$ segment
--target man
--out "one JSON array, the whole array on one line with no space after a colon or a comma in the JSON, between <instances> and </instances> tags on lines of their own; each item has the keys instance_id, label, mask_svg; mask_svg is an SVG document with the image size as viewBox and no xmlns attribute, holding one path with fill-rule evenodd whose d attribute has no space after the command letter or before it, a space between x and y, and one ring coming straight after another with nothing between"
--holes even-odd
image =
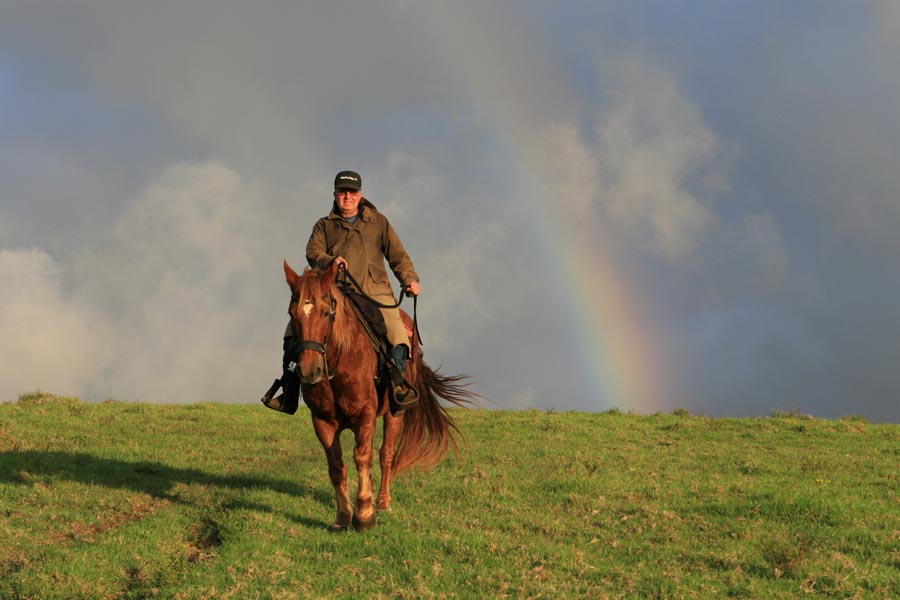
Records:
<instances>
[{"instance_id":1,"label":"man","mask_svg":"<svg viewBox=\"0 0 900 600\"><path fill-rule=\"evenodd\" d=\"M310 267L322 270L336 263L350 274L361 286L362 292L380 304L392 305L396 303L385 266L385 259L407 295L418 296L421 290L418 276L411 260L398 236L389 222L362 194L361 176L353 171L340 171L334 179L334 203L330 213L316 222L306 248L306 257ZM381 308L387 331L387 338L392 348L393 365L397 373L404 374L407 361L410 355L409 339L398 308ZM282 380L285 390L285 396L271 400L272 389L261 399L266 406L287 412L285 406L296 408L298 386L288 383L287 379L295 374L288 372L291 330L289 326L285 334L285 361L286 373ZM414 400L415 391L395 380L394 393L397 403Z\"/></svg>"}]
</instances>

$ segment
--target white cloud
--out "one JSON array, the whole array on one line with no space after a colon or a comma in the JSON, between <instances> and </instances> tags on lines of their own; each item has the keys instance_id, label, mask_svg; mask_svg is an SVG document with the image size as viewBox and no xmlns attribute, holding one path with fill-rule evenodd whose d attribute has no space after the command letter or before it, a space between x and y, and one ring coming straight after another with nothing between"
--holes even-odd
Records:
<instances>
[{"instance_id":1,"label":"white cloud","mask_svg":"<svg viewBox=\"0 0 900 600\"><path fill-rule=\"evenodd\" d=\"M413 156L404 152L393 152L386 158L383 165L370 167L371 176L363 176L373 184L364 184L364 189L372 189L378 209L386 215L404 242L422 280L423 291L420 306L428 316L420 331L430 351L445 352L473 334L493 313L492 290L485 286L497 269L496 251L507 241L507 233L499 222L490 217L488 211L476 211L483 219L472 219L473 212L468 207L479 202L469 202L462 207L459 199L452 197L452 185L446 173L429 157ZM403 308L412 314L412 305L405 303Z\"/></svg>"},{"instance_id":2,"label":"white cloud","mask_svg":"<svg viewBox=\"0 0 900 600\"><path fill-rule=\"evenodd\" d=\"M160 401L249 400L261 383L249 375L277 371L280 333L277 323L260 327L278 317L274 307L283 305L273 293L280 290L276 261L266 251L260 192L242 181L239 175L220 163L177 164L164 172L118 216L109 241L114 256L97 255L108 274L103 284L115 286L118 305L111 308L123 316L116 329L118 353L109 371L108 387L118 393ZM258 352L271 347L271 353Z\"/></svg>"},{"instance_id":3,"label":"white cloud","mask_svg":"<svg viewBox=\"0 0 900 600\"><path fill-rule=\"evenodd\" d=\"M56 261L44 251L34 248L0 250L0 348L0 400L9 400L24 392L39 389L61 393L80 393L99 377L112 352L108 342L109 327L88 308L80 304L64 291L63 275Z\"/></svg>"},{"instance_id":4,"label":"white cloud","mask_svg":"<svg viewBox=\"0 0 900 600\"><path fill-rule=\"evenodd\" d=\"M609 104L595 108L596 124L593 138L586 138L573 123L561 121L531 127L543 133L534 137L531 152L535 154L541 201L552 199L547 207L574 230L589 224L589 235L615 235L627 245L649 246L657 255L670 260L679 260L689 257L702 239L719 225L714 202L728 187L729 151L705 123L697 106L681 92L671 75L639 59L630 59L615 63L604 63L601 78L602 91L611 99Z\"/></svg>"},{"instance_id":5,"label":"white cloud","mask_svg":"<svg viewBox=\"0 0 900 600\"><path fill-rule=\"evenodd\" d=\"M394 151L385 158L383 165L374 166L366 180L375 180L371 187L368 183L364 185L367 196L369 189L374 189L379 198L384 200L375 199L379 209L388 216L395 229L403 230L423 227L421 216L435 211L442 212L442 204L450 202L448 174L442 171L439 166L424 158L415 156L403 151Z\"/></svg>"},{"instance_id":6,"label":"white cloud","mask_svg":"<svg viewBox=\"0 0 900 600\"><path fill-rule=\"evenodd\" d=\"M0 356L4 356L1 394L8 397L36 387L90 397L110 396L159 401L248 401L257 396L269 374L277 374L287 294L279 262L268 253L260 193L221 163L178 164L166 170L120 212L108 237L98 238L96 247L79 252L65 271L42 249L0 251L0 275L5 284L0 292Z\"/></svg>"},{"instance_id":7,"label":"white cloud","mask_svg":"<svg viewBox=\"0 0 900 600\"><path fill-rule=\"evenodd\" d=\"M548 209L557 213L557 218L573 223L583 222L597 215L596 209L598 204L602 200L600 180L600 158L595 147L592 147L584 141L576 128L570 124L556 123L550 125L545 129L541 147L545 155L538 162L542 169L539 180L542 187L540 194Z\"/></svg>"},{"instance_id":8,"label":"white cloud","mask_svg":"<svg viewBox=\"0 0 900 600\"><path fill-rule=\"evenodd\" d=\"M638 60L628 60L621 63L603 79L604 91L613 98L597 129L597 156L601 182L599 197L611 222L628 233L633 240L649 239L663 256L675 259L689 254L699 239L717 221L709 200L722 190L726 181L723 169L723 149L716 136L705 124L697 107L679 91L678 86L667 73Z\"/></svg>"}]
</instances>

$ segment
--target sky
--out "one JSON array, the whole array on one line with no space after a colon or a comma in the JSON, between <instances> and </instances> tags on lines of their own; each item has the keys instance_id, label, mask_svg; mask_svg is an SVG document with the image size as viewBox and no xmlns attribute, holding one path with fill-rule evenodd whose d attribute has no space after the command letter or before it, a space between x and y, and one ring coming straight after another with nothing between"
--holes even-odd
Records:
<instances>
[{"instance_id":1,"label":"sky","mask_svg":"<svg viewBox=\"0 0 900 600\"><path fill-rule=\"evenodd\" d=\"M333 174L346 168L362 173L364 195L388 217L410 253L423 284L418 313L426 362L451 374L469 373L487 408L657 413L684 408L697 415L762 417L789 410L829 419L858 414L874 422L900 422L900 45L900 4L892 1L660 1L610 2L563 0L305 2L191 0L175 2L0 0L0 402L37 389L91 400L255 403L279 371L288 296L281 261L302 268L311 225L330 210Z\"/></svg>"}]
</instances>

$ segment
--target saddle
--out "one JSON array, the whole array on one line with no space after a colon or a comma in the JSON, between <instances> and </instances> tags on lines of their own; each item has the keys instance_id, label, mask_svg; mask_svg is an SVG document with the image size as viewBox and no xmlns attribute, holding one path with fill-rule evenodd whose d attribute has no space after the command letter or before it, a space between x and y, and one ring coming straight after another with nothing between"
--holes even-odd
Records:
<instances>
[{"instance_id":1,"label":"saddle","mask_svg":"<svg viewBox=\"0 0 900 600\"><path fill-rule=\"evenodd\" d=\"M392 347L387 338L387 330L382 312L374 301L366 296L346 286L341 290L349 298L355 314L373 345L378 357L378 363L376 376L378 389L386 387L389 391L391 414L399 414L417 402L417 396L413 385L405 379L404 373L397 369L391 354ZM401 397L397 390L398 386L407 390ZM410 340L413 336L413 332L407 328L407 334ZM410 347L412 352L412 343Z\"/></svg>"}]
</instances>

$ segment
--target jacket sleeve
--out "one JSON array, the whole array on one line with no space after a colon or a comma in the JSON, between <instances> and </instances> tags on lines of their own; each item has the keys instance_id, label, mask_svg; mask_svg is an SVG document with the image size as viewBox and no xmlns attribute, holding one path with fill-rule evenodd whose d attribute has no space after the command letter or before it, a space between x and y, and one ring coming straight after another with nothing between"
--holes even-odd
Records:
<instances>
[{"instance_id":1,"label":"jacket sleeve","mask_svg":"<svg viewBox=\"0 0 900 600\"><path fill-rule=\"evenodd\" d=\"M414 268L413 264L402 243L399 237L387 219L385 218L384 253L385 258L386 258L392 271L404 287L413 281L419 281L419 277Z\"/></svg>"},{"instance_id":2,"label":"jacket sleeve","mask_svg":"<svg viewBox=\"0 0 900 600\"><path fill-rule=\"evenodd\" d=\"M324 269L328 268L336 257L332 256L327 253L327 249L325 231L325 218L318 220L314 226L306 247L306 258L308 263L311 268L320 269Z\"/></svg>"}]
</instances>

